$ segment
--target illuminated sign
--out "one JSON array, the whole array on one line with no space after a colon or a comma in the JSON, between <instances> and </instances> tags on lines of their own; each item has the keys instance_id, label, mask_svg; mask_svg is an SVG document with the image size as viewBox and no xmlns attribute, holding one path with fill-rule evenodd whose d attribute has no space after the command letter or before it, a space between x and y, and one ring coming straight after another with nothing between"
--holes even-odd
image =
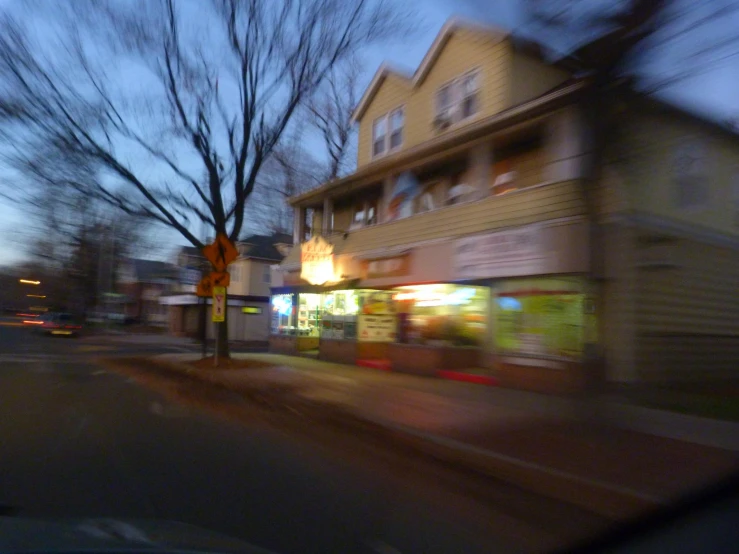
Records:
<instances>
[{"instance_id":1,"label":"illuminated sign","mask_svg":"<svg viewBox=\"0 0 739 554\"><path fill-rule=\"evenodd\" d=\"M317 285L321 285L334 280L334 267L333 246L320 236L315 236L301 245L301 278L311 284Z\"/></svg>"},{"instance_id":2,"label":"illuminated sign","mask_svg":"<svg viewBox=\"0 0 739 554\"><path fill-rule=\"evenodd\" d=\"M475 289L470 287L458 288L448 293L434 285L420 286L413 290L406 292L401 292L394 295L394 300L399 301L413 301L417 307L429 307L447 305L463 305L469 303L474 297L476 293Z\"/></svg>"},{"instance_id":3,"label":"illuminated sign","mask_svg":"<svg viewBox=\"0 0 739 554\"><path fill-rule=\"evenodd\" d=\"M242 307L242 313L252 315L258 315L263 313L263 309L261 307L253 306L244 306L246 307Z\"/></svg>"},{"instance_id":4,"label":"illuminated sign","mask_svg":"<svg viewBox=\"0 0 739 554\"><path fill-rule=\"evenodd\" d=\"M272 297L272 307L273 311L285 316L289 315L292 311L292 295L288 294L281 295L276 295Z\"/></svg>"}]
</instances>

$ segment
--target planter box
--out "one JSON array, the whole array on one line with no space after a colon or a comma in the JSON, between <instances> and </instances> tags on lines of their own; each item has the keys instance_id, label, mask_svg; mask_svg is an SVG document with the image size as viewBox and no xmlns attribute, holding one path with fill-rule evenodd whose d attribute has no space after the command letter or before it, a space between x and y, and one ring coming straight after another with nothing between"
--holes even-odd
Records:
<instances>
[{"instance_id":1,"label":"planter box","mask_svg":"<svg viewBox=\"0 0 739 554\"><path fill-rule=\"evenodd\" d=\"M475 347L436 346L390 343L388 346L388 356L391 362L392 368L395 371L420 375L436 375L437 370L459 370L481 366L483 349Z\"/></svg>"}]
</instances>

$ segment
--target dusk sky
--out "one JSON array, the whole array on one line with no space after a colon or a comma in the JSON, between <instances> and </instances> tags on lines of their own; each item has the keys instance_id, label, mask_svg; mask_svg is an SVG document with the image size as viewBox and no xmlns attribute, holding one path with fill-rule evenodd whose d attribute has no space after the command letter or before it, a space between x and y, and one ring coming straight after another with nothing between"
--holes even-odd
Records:
<instances>
[{"instance_id":1,"label":"dusk sky","mask_svg":"<svg viewBox=\"0 0 739 554\"><path fill-rule=\"evenodd\" d=\"M507 29L520 27L515 0L424 0L419 11L423 18L422 29L417 36L405 43L375 49L364 56L365 68L364 82L368 83L377 68L383 60L414 71L441 27L448 18L457 15L476 21L492 23ZM723 118L739 114L739 106L736 100L736 92L739 81L739 64L734 56L712 70L690 81L684 81L669 91L669 95L701 111L706 111ZM17 207L2 199L0 206L0 233L4 239L0 242L0 265L8 265L24 259L24 230L28 217ZM187 242L173 230L160 229L161 243L171 244L171 248L163 248L161 254L166 256L176 247ZM14 5L12 1L0 0L0 7ZM0 166L0 176L4 172Z\"/></svg>"}]
</instances>

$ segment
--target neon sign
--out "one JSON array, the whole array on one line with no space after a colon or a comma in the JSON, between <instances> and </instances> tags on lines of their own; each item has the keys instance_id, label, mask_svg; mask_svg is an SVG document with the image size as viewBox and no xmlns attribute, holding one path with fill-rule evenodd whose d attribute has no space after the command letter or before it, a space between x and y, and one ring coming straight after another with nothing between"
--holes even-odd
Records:
<instances>
[{"instance_id":1,"label":"neon sign","mask_svg":"<svg viewBox=\"0 0 739 554\"><path fill-rule=\"evenodd\" d=\"M446 305L460 305L467 304L475 296L476 292L474 288L469 287L456 289L449 293L440 290L431 285L432 288L420 288L406 292L396 293L393 298L397 301L414 301L417 307L430 307Z\"/></svg>"},{"instance_id":2,"label":"neon sign","mask_svg":"<svg viewBox=\"0 0 739 554\"><path fill-rule=\"evenodd\" d=\"M273 310L277 312L281 315L288 316L292 311L292 295L287 294L285 295L279 295L273 296L272 300L272 304Z\"/></svg>"}]
</instances>

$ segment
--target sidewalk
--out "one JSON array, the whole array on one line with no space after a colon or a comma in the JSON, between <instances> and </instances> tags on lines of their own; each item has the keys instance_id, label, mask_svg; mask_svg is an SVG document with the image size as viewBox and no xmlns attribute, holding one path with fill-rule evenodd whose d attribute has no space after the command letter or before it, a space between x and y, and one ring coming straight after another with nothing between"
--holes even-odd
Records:
<instances>
[{"instance_id":1,"label":"sidewalk","mask_svg":"<svg viewBox=\"0 0 739 554\"><path fill-rule=\"evenodd\" d=\"M612 399L606 400L602 411L608 418L608 425L598 425L577 418L573 400L568 398L403 375L294 357L264 354L238 354L233 357L270 362L274 366L260 369L188 370L188 374L237 390L276 387L289 388L301 399L329 406L403 435L430 454L448 461L462 461L470 467L541 493L584 506L611 517L620 517L664 504L739 467L739 448L728 450L739 435L737 425L708 421L660 411L631 407ZM647 424L667 429L692 425L696 433L706 433L711 428L719 429L716 438L728 443L721 449L623 428ZM200 358L194 354L169 354L156 357L158 361L187 372L187 362Z\"/></svg>"}]
</instances>

